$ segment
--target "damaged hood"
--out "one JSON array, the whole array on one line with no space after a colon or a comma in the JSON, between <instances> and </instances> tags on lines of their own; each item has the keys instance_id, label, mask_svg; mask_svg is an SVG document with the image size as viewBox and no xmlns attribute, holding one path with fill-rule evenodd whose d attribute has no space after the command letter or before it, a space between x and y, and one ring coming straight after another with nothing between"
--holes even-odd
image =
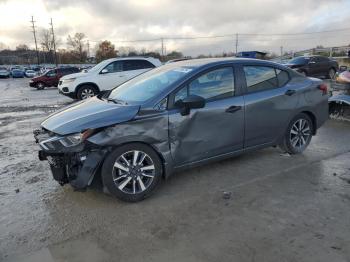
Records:
<instances>
[{"instance_id":1,"label":"damaged hood","mask_svg":"<svg viewBox=\"0 0 350 262\"><path fill-rule=\"evenodd\" d=\"M102 100L96 97L92 98L76 104L74 104L55 113L41 123L42 127L50 131L60 135L64 135L81 132L87 129L104 127L123 122L133 119L139 110L140 105L122 105Z\"/></svg>"}]
</instances>

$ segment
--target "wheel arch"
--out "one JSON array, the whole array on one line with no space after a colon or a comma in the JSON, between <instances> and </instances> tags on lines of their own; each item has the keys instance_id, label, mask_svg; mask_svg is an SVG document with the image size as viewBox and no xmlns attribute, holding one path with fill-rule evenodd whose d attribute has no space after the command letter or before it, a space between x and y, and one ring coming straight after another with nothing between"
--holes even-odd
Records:
<instances>
[{"instance_id":1,"label":"wheel arch","mask_svg":"<svg viewBox=\"0 0 350 262\"><path fill-rule=\"evenodd\" d=\"M131 140L117 145L115 145L111 146L109 151L102 162L103 163L108 154L109 154L115 149L122 146L130 144L141 144L150 147L158 156L161 162L162 168L161 173L162 171L162 176L165 180L170 174L170 173L166 165L167 162L165 157L164 156L157 147L147 142L139 140Z\"/></svg>"},{"instance_id":2,"label":"wheel arch","mask_svg":"<svg viewBox=\"0 0 350 262\"><path fill-rule=\"evenodd\" d=\"M304 111L303 111L299 113L303 113L307 115L311 119L313 127L313 131L312 134L315 135L316 135L317 127L317 119L315 115L310 111L306 111L308 110Z\"/></svg>"},{"instance_id":3,"label":"wheel arch","mask_svg":"<svg viewBox=\"0 0 350 262\"><path fill-rule=\"evenodd\" d=\"M93 86L99 93L100 91L100 89L96 83L92 82L85 82L78 84L75 89L75 93L77 94L79 89L80 88L85 85Z\"/></svg>"}]
</instances>

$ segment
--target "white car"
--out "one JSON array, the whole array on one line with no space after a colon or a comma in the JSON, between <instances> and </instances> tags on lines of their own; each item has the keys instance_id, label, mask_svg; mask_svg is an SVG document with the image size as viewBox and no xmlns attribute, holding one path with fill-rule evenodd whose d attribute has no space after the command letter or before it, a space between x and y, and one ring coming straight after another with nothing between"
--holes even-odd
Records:
<instances>
[{"instance_id":1,"label":"white car","mask_svg":"<svg viewBox=\"0 0 350 262\"><path fill-rule=\"evenodd\" d=\"M25 76L29 78L35 77L36 76L36 72L33 70L26 70L25 72Z\"/></svg>"},{"instance_id":2,"label":"white car","mask_svg":"<svg viewBox=\"0 0 350 262\"><path fill-rule=\"evenodd\" d=\"M0 78L9 78L10 76L10 74L8 70L4 67L0 67Z\"/></svg>"},{"instance_id":3,"label":"white car","mask_svg":"<svg viewBox=\"0 0 350 262\"><path fill-rule=\"evenodd\" d=\"M114 58L103 61L88 70L84 70L83 72L68 75L61 78L58 85L59 92L74 99L82 100L96 95L101 91L106 90L110 90L138 75L143 73L151 69L162 65L159 60L151 57L146 58L144 57L128 57L124 58Z\"/></svg>"}]
</instances>

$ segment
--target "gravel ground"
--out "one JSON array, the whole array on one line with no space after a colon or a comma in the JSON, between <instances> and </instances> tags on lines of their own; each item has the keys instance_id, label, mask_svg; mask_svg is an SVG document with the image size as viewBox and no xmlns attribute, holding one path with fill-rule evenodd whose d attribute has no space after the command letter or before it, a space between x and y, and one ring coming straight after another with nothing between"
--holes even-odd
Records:
<instances>
[{"instance_id":1,"label":"gravel ground","mask_svg":"<svg viewBox=\"0 0 350 262\"><path fill-rule=\"evenodd\" d=\"M39 91L29 88L27 79L0 79L0 261L244 261L323 261L327 262L350 261L350 122L329 120L319 131L304 154L295 156L284 155L278 148L269 148L176 174L162 185L152 197L142 202L133 204L124 203L102 193L99 187L89 189L86 193L74 192L70 186L61 187L52 179L47 163L37 160L37 147L33 141L32 130L51 112L73 101L58 94L55 88Z\"/></svg>"}]
</instances>

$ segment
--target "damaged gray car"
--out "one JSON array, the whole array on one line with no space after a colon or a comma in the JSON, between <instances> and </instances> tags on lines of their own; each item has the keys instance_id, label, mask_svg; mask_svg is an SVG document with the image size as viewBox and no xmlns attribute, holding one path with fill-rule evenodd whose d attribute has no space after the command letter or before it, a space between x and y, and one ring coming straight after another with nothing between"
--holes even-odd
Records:
<instances>
[{"instance_id":1,"label":"damaged gray car","mask_svg":"<svg viewBox=\"0 0 350 262\"><path fill-rule=\"evenodd\" d=\"M327 88L321 80L305 77L279 64L260 60L227 58L229 59L205 59L189 60L167 64L136 77L109 92L72 105L52 115L41 124L41 128L33 132L40 147L39 158L49 162L54 179L62 185L69 183L76 189L86 189L97 176L101 176L103 185L111 194L124 201L139 201L150 195L155 189L162 178L167 178L176 171L230 157L251 150L278 145L285 151L291 154L298 154L305 150L316 131L328 119L328 103Z\"/></svg>"}]
</instances>

